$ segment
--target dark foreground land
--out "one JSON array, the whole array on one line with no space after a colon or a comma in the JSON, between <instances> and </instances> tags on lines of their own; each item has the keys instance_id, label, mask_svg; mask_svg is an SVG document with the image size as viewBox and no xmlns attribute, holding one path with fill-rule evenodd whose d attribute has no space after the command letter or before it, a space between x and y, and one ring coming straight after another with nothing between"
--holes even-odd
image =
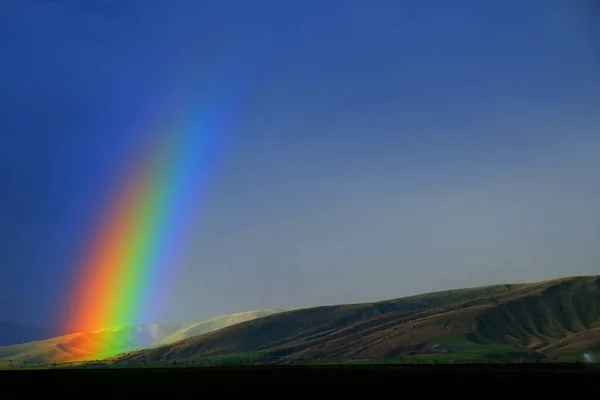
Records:
<instances>
[{"instance_id":1,"label":"dark foreground land","mask_svg":"<svg viewBox=\"0 0 600 400\"><path fill-rule=\"evenodd\" d=\"M10 370L0 372L0 399L41 397L45 396L67 398L112 398L117 399L144 396L168 396L181 395L187 398L206 398L235 393L247 396L291 398L300 396L323 397L346 395L407 397L414 398L437 393L447 395L454 393L459 396L472 398L507 393L514 395L555 395L557 389L595 389L600 381L600 367L580 364L510 364L506 365L411 365L389 366L288 366L187 368L127 369L75 369L24 371Z\"/></svg>"}]
</instances>

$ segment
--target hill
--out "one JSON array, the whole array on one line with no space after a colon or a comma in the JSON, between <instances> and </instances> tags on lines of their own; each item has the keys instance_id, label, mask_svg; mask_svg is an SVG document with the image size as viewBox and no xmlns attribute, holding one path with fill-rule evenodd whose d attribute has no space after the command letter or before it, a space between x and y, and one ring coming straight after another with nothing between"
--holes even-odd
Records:
<instances>
[{"instance_id":1,"label":"hill","mask_svg":"<svg viewBox=\"0 0 600 400\"><path fill-rule=\"evenodd\" d=\"M392 357L434 354L438 357L555 357L567 350L583 351L598 349L597 331L600 326L600 276L573 277L528 284L510 284L446 291L373 303L318 307L284 312L260 318L157 348L132 353L124 358L130 361L155 361L182 360L226 355L245 354L312 358L329 357Z\"/></svg>"},{"instance_id":2,"label":"hill","mask_svg":"<svg viewBox=\"0 0 600 400\"><path fill-rule=\"evenodd\" d=\"M46 339L52 336L52 330L37 327L23 326L6 322L0 322L0 346L4 346L33 341Z\"/></svg>"},{"instance_id":3,"label":"hill","mask_svg":"<svg viewBox=\"0 0 600 400\"><path fill-rule=\"evenodd\" d=\"M152 347L184 339L234 324L275 313L278 310L260 310L219 316L195 323L161 323L142 325L113 327L85 333L76 333L44 340L8 346L0 347L0 359L19 361L26 361L32 363L59 362L104 358L141 348ZM112 349L107 354L96 354L97 348Z\"/></svg>"},{"instance_id":4,"label":"hill","mask_svg":"<svg viewBox=\"0 0 600 400\"><path fill-rule=\"evenodd\" d=\"M190 324L186 324L178 329L174 332L152 343L156 346L170 344L182 340L220 329L224 327L231 326L239 323L274 314L284 310L264 309L266 310L261 310L222 315L198 322Z\"/></svg>"}]
</instances>

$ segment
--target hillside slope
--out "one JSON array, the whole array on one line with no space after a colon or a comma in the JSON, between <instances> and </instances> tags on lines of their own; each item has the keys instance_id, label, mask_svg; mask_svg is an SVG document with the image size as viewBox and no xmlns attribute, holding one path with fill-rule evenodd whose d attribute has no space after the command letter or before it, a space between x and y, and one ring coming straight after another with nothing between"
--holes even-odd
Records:
<instances>
[{"instance_id":1,"label":"hillside slope","mask_svg":"<svg viewBox=\"0 0 600 400\"><path fill-rule=\"evenodd\" d=\"M374 303L320 307L285 312L257 319L168 345L130 354L126 360L157 360L188 359L251 352L265 355L316 358L321 357L348 357L352 356L387 357L427 353L431 354L454 353L464 351L489 355L518 353L532 355L560 351L559 341L566 341L572 348L585 339L591 347L587 332L600 327L600 276L588 277L574 277L530 284L500 285L440 292Z\"/></svg>"},{"instance_id":2,"label":"hillside slope","mask_svg":"<svg viewBox=\"0 0 600 400\"><path fill-rule=\"evenodd\" d=\"M9 359L15 361L24 361L38 363L54 361L58 362L82 360L92 357L109 357L124 351L141 348L152 344L155 340L159 340L185 326L185 324L157 324L133 326L125 326L102 329L93 332L77 333L52 338L41 341L30 342L16 345L0 347L0 359ZM111 349L107 353L96 355L97 349Z\"/></svg>"},{"instance_id":3,"label":"hillside slope","mask_svg":"<svg viewBox=\"0 0 600 400\"><path fill-rule=\"evenodd\" d=\"M218 316L205 320L191 324L187 324L174 332L159 340L154 341L151 345L155 346L170 344L182 340L220 329L229 326L277 313L284 310L267 309L254 311L243 312Z\"/></svg>"},{"instance_id":4,"label":"hillside slope","mask_svg":"<svg viewBox=\"0 0 600 400\"><path fill-rule=\"evenodd\" d=\"M219 316L195 323L164 323L108 328L92 332L70 334L45 340L0 347L0 359L31 362L36 363L74 361L112 357L118 354L142 348L159 346L166 343L170 343L238 323L278 312L277 310L259 310ZM103 354L97 354L97 349L111 349Z\"/></svg>"}]
</instances>

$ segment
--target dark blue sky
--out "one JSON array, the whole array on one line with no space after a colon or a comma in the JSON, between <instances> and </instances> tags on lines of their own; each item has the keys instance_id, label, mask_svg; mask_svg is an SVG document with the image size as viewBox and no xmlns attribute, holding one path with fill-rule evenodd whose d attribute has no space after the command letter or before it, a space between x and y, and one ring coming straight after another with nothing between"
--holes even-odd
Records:
<instances>
[{"instance_id":1,"label":"dark blue sky","mask_svg":"<svg viewBox=\"0 0 600 400\"><path fill-rule=\"evenodd\" d=\"M225 146L198 216L190 247L174 270L176 289L160 312L162 320L196 320L218 314L265 307L287 307L376 300L456 287L600 272L599 228L600 162L600 8L592 1L529 0L488 2L472 0L364 1L304 0L300 1L88 0L4 0L0 6L0 183L0 320L52 326L83 243L92 228L94 213L106 200L117 174L147 132L141 128L155 117L178 110L184 120L204 111L212 104L223 104L227 126L222 136Z\"/></svg>"}]
</instances>

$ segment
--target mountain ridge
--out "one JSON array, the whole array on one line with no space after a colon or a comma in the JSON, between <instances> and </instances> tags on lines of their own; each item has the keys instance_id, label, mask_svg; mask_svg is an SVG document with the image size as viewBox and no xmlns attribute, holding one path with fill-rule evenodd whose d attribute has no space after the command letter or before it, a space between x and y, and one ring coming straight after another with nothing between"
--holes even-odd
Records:
<instances>
[{"instance_id":1,"label":"mountain ridge","mask_svg":"<svg viewBox=\"0 0 600 400\"><path fill-rule=\"evenodd\" d=\"M595 347L592 333L584 333L600 326L600 276L567 277L531 283L494 285L443 291L371 303L316 307L287 311L227 327L154 349L142 350L123 357L127 360L163 360L211 357L251 352L274 356L317 358L322 357L387 357L426 354L440 354L457 353L461 348L472 352L518 353L529 356L549 357L569 349L584 350L580 342L587 339L588 347Z\"/></svg>"}]
</instances>

